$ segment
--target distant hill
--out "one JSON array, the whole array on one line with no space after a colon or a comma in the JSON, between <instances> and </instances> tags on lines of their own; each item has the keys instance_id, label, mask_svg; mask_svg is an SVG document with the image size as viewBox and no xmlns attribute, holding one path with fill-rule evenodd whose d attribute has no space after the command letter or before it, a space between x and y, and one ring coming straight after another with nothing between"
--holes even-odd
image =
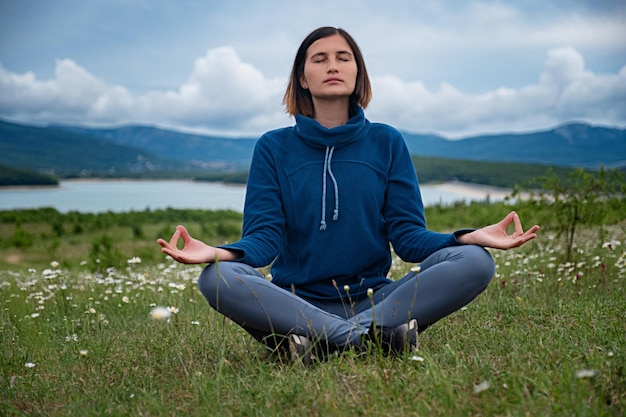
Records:
<instances>
[{"instance_id":1,"label":"distant hill","mask_svg":"<svg viewBox=\"0 0 626 417\"><path fill-rule=\"evenodd\" d=\"M544 131L526 133L482 135L455 140L450 140L442 136L402 132L410 152L415 155L497 162L514 162L588 168L626 166L626 129L602 127L579 123L572 123ZM143 149L163 158L199 162L206 164L238 165L248 167L257 138L229 138L191 134L143 126L128 126L105 129L99 129L59 126L59 128L112 141L119 144Z\"/></svg>"},{"instance_id":2,"label":"distant hill","mask_svg":"<svg viewBox=\"0 0 626 417\"><path fill-rule=\"evenodd\" d=\"M484 135L455 140L448 140L440 136L402 133L412 154L423 156L433 156L458 159L465 159L498 162L519 162L573 167L596 168L602 165L606 167L626 167L626 129L622 129L594 126L581 123L573 123L560 126L550 130L529 133Z\"/></svg>"},{"instance_id":3,"label":"distant hill","mask_svg":"<svg viewBox=\"0 0 626 417\"><path fill-rule=\"evenodd\" d=\"M0 121L0 164L62 177L75 176L147 176L151 173L173 176L191 172L196 174L222 172L239 172L247 170L257 138L230 138L192 134L152 127L134 125L112 128L92 128L56 125L38 127ZM592 126L578 123L565 125L550 130L529 133L476 136L459 140L449 140L440 136L403 133L411 154L421 157L434 157L480 161L550 165L554 166L594 168L603 165L607 167L626 167L626 130L622 129Z\"/></svg>"},{"instance_id":4,"label":"distant hill","mask_svg":"<svg viewBox=\"0 0 626 417\"><path fill-rule=\"evenodd\" d=\"M51 176L37 173L32 171L9 167L0 165L0 186L53 186L58 185L58 180Z\"/></svg>"},{"instance_id":5,"label":"distant hill","mask_svg":"<svg viewBox=\"0 0 626 417\"><path fill-rule=\"evenodd\" d=\"M173 162L154 155L145 150L129 146L121 145L92 135L82 134L61 129L22 125L0 121L0 165L8 166L58 176L77 176L116 175L176 168Z\"/></svg>"},{"instance_id":6,"label":"distant hill","mask_svg":"<svg viewBox=\"0 0 626 417\"><path fill-rule=\"evenodd\" d=\"M153 154L170 160L185 161L191 162L209 169L223 169L228 167L232 168L247 169L257 138L230 138L191 134L151 127L134 125L105 129L99 129L63 126L59 125L53 127L77 133L108 140L117 144L147 150Z\"/></svg>"},{"instance_id":7,"label":"distant hill","mask_svg":"<svg viewBox=\"0 0 626 417\"><path fill-rule=\"evenodd\" d=\"M455 159L427 156L412 156L413 161L418 179L422 184L456 181L507 188L512 188L516 185L520 185L537 178L552 173L561 178L566 178L576 168L538 164L532 164L513 162L497 162L475 161L464 159Z\"/></svg>"}]
</instances>

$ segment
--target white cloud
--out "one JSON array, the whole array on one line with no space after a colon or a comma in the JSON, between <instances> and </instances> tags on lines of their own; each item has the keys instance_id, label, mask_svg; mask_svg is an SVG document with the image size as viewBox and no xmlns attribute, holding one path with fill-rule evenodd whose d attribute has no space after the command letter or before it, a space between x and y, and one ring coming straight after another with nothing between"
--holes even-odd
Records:
<instances>
[{"instance_id":1,"label":"white cloud","mask_svg":"<svg viewBox=\"0 0 626 417\"><path fill-rule=\"evenodd\" d=\"M226 132L239 132L255 134L265 129L272 122L287 123L280 104L284 86L284 79L266 79L263 74L251 65L240 60L235 50L229 47L222 47L206 51L205 55L196 60L188 80L176 90L153 91L133 96L122 86L108 84L92 75L73 61L68 59L57 61L54 79L38 80L33 73L18 74L12 73L0 66L0 117L29 122L59 122L89 124L147 123Z\"/></svg>"},{"instance_id":2,"label":"white cloud","mask_svg":"<svg viewBox=\"0 0 626 417\"><path fill-rule=\"evenodd\" d=\"M186 83L174 92L151 94L150 102L155 101L163 105L164 117L169 116L173 121L186 124L247 130L248 123L257 118L267 116L268 112L279 110L280 98L284 82L279 79L266 79L261 72L248 63L242 62L234 49L229 47L222 47L210 50L202 57L196 60L193 70ZM146 102L146 108L151 105Z\"/></svg>"},{"instance_id":3,"label":"white cloud","mask_svg":"<svg viewBox=\"0 0 626 417\"><path fill-rule=\"evenodd\" d=\"M280 103L287 79L266 77L250 63L243 62L233 47L222 47L209 50L196 60L187 80L176 89L132 94L123 86L107 84L70 59L57 60L54 78L40 81L31 71L21 74L12 73L0 65L0 117L25 122L43 122L95 124L145 123L218 133L254 135L290 123ZM572 120L582 120L595 123L624 126L626 119L626 65L617 74L596 74L586 68L583 56L573 47L551 49L547 54L543 70L537 77L537 82L518 88L501 87L479 94L466 93L449 83L441 83L437 89L429 89L422 81L407 81L392 75L372 76L374 99L367 113L371 120L386 122L402 130L418 132L432 131L453 137L479 133L541 129Z\"/></svg>"},{"instance_id":4,"label":"white cloud","mask_svg":"<svg viewBox=\"0 0 626 417\"><path fill-rule=\"evenodd\" d=\"M437 91L430 91L420 82L406 83L396 77L391 76L377 77L373 79L375 98L371 107L370 117L382 121L389 120L399 128L415 132L432 131L454 136L491 132L528 130L548 128L567 121L578 120L601 124L624 126L626 122L626 66L617 74L596 74L586 69L583 57L572 47L552 49L548 52L543 71L540 75L537 83L515 89L503 87L481 94L467 94L446 83L442 83Z\"/></svg>"},{"instance_id":5,"label":"white cloud","mask_svg":"<svg viewBox=\"0 0 626 417\"><path fill-rule=\"evenodd\" d=\"M104 81L97 78L70 59L57 60L54 78L49 80L38 80L33 73L16 74L8 71L0 65L0 113L2 117L14 118L20 120L37 122L60 121L74 121L91 122L104 121L113 122L114 120L103 116L101 106L115 97L125 97L127 101L131 100L127 93L122 87L107 85ZM116 108L120 107L121 100L117 100Z\"/></svg>"}]
</instances>

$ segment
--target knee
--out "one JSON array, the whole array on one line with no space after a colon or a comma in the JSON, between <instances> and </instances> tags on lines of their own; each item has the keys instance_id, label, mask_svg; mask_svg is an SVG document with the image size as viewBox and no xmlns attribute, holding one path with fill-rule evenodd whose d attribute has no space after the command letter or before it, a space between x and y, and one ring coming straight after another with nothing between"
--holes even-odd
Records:
<instances>
[{"instance_id":1,"label":"knee","mask_svg":"<svg viewBox=\"0 0 626 417\"><path fill-rule=\"evenodd\" d=\"M463 246L464 258L467 263L467 270L472 272L472 282L476 283L476 285L482 287L482 289L486 288L493 278L495 274L495 269L496 267L494 259L488 251L482 247L474 245L466 245L468 246Z\"/></svg>"},{"instance_id":2,"label":"knee","mask_svg":"<svg viewBox=\"0 0 626 417\"><path fill-rule=\"evenodd\" d=\"M219 293L225 293L230 286L229 279L231 275L228 273L232 268L229 262L221 262L218 264L210 264L205 267L198 278L198 288L211 306L216 307Z\"/></svg>"},{"instance_id":3,"label":"knee","mask_svg":"<svg viewBox=\"0 0 626 417\"><path fill-rule=\"evenodd\" d=\"M198 287L200 291L212 307L217 308L218 303L221 299L221 304L229 301L236 302L238 287L243 284L245 279L249 279L252 277L261 276L260 273L248 265L237 262L231 262L223 261L216 264L211 264L205 267L198 278Z\"/></svg>"},{"instance_id":4,"label":"knee","mask_svg":"<svg viewBox=\"0 0 626 417\"><path fill-rule=\"evenodd\" d=\"M215 264L210 264L205 267L201 273L198 279L198 287L200 291L210 304L212 304L211 300L215 300L215 296L217 287L217 269Z\"/></svg>"}]
</instances>

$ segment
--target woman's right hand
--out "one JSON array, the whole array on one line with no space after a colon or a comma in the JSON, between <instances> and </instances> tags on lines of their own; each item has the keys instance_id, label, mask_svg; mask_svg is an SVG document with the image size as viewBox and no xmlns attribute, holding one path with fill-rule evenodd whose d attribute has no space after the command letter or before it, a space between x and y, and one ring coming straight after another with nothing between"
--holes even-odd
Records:
<instances>
[{"instance_id":1,"label":"woman's right hand","mask_svg":"<svg viewBox=\"0 0 626 417\"><path fill-rule=\"evenodd\" d=\"M219 249L208 245L190 236L189 233L184 226L178 225L169 242L158 238L157 243L162 246L161 251L180 263L187 264L197 264L215 262L218 256ZM179 238L183 240L183 248L179 250L178 245Z\"/></svg>"}]
</instances>

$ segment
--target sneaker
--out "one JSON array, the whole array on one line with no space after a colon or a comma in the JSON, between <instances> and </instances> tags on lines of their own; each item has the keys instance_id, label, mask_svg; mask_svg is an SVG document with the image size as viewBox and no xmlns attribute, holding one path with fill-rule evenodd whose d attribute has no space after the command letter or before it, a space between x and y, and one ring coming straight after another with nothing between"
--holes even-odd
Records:
<instances>
[{"instance_id":1,"label":"sneaker","mask_svg":"<svg viewBox=\"0 0 626 417\"><path fill-rule=\"evenodd\" d=\"M417 320L413 319L394 328L375 327L371 327L368 333L368 338L381 348L384 354L392 354L396 356L400 356L405 352L410 352L415 351L419 348L418 333L418 325Z\"/></svg>"},{"instance_id":2,"label":"sneaker","mask_svg":"<svg viewBox=\"0 0 626 417\"><path fill-rule=\"evenodd\" d=\"M291 358L292 362L296 363L300 363L306 367L311 366L314 358L311 345L307 337L295 334L290 334L288 338L288 345Z\"/></svg>"}]
</instances>

